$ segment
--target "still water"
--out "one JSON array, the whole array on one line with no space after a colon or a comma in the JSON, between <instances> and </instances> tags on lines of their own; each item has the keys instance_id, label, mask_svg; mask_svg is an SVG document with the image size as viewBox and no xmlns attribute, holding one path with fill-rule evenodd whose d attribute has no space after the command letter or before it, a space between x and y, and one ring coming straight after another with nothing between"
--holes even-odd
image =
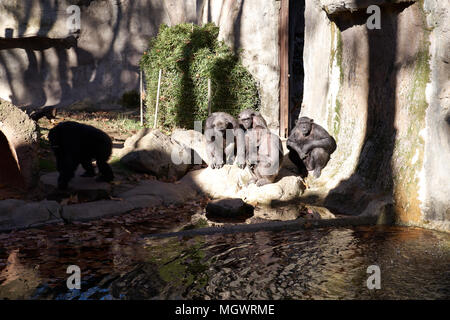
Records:
<instances>
[{"instance_id":1,"label":"still water","mask_svg":"<svg viewBox=\"0 0 450 320\"><path fill-rule=\"evenodd\" d=\"M25 248L15 245L0 249L0 298L5 299L450 299L450 235L416 228L377 227L333 228L288 232L265 232L202 236L187 238L152 238L143 240L123 241L113 238L69 244L55 243L37 248ZM81 271L81 290L68 290L66 284L66 267L72 264L80 265ZM369 290L366 283L369 276L366 269L372 265L380 266L381 273L381 290Z\"/></svg>"}]
</instances>

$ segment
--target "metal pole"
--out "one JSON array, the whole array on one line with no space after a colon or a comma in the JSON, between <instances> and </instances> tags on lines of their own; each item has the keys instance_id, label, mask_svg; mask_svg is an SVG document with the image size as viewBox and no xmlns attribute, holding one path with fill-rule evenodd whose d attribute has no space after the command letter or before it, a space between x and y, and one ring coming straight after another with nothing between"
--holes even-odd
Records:
<instances>
[{"instance_id":1,"label":"metal pole","mask_svg":"<svg viewBox=\"0 0 450 320\"><path fill-rule=\"evenodd\" d=\"M159 73L158 86L157 91L156 106L155 111L154 126L152 127L156 128L157 122L158 108L159 104L160 90L161 79L162 71L160 68Z\"/></svg>"},{"instance_id":2,"label":"metal pole","mask_svg":"<svg viewBox=\"0 0 450 320\"><path fill-rule=\"evenodd\" d=\"M143 87L143 74L141 69L140 71L140 125L143 126L143 101L142 97Z\"/></svg>"},{"instance_id":3,"label":"metal pole","mask_svg":"<svg viewBox=\"0 0 450 320\"><path fill-rule=\"evenodd\" d=\"M212 114L211 113L211 80L209 77L208 82L208 115Z\"/></svg>"}]
</instances>

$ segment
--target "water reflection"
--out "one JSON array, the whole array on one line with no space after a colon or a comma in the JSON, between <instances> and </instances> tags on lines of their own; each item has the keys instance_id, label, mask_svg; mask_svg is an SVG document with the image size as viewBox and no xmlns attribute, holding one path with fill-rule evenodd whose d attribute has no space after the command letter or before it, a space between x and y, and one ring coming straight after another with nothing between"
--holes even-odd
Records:
<instances>
[{"instance_id":1,"label":"water reflection","mask_svg":"<svg viewBox=\"0 0 450 320\"><path fill-rule=\"evenodd\" d=\"M203 236L188 238L149 239L144 242L123 245L117 239L98 247L84 244L69 254L70 247L59 248L58 264L80 264L83 273L82 290L71 292L65 288L66 274L51 275L33 267L39 250L20 255L11 251L5 267L0 266L0 298L66 299L450 299L450 235L421 229L394 227L360 227L355 228L326 229L289 232L266 232ZM369 290L365 284L369 275L365 272L370 265L378 265L381 270L381 290ZM33 290L25 290L18 284L14 285L12 279L26 279ZM98 262L100 251L109 253ZM44 258L51 260L51 255ZM0 251L1 264L3 256Z\"/></svg>"}]
</instances>

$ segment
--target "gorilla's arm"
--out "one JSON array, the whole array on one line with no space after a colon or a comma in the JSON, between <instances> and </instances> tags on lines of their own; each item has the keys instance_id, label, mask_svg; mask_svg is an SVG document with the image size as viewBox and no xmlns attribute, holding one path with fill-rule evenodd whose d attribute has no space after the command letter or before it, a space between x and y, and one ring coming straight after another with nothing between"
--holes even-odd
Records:
<instances>
[{"instance_id":1,"label":"gorilla's arm","mask_svg":"<svg viewBox=\"0 0 450 320\"><path fill-rule=\"evenodd\" d=\"M253 128L259 127L262 128L267 128L267 124L265 120L261 115L259 112L255 112L255 115L253 117Z\"/></svg>"},{"instance_id":2,"label":"gorilla's arm","mask_svg":"<svg viewBox=\"0 0 450 320\"><path fill-rule=\"evenodd\" d=\"M304 152L304 146L300 145L300 143L296 140L300 140L297 136L302 134L297 130L299 129L295 128L294 127L293 131L289 137L287 141L287 146L292 149L298 154L301 159L304 159L306 156L306 152Z\"/></svg>"},{"instance_id":3,"label":"gorilla's arm","mask_svg":"<svg viewBox=\"0 0 450 320\"><path fill-rule=\"evenodd\" d=\"M322 148L326 150L330 154L334 152L336 148L336 143L333 137L329 135L327 131L319 125L313 124L312 133L311 131L312 138L303 147L303 152L307 154L314 148Z\"/></svg>"},{"instance_id":4,"label":"gorilla's arm","mask_svg":"<svg viewBox=\"0 0 450 320\"><path fill-rule=\"evenodd\" d=\"M234 131L236 139L237 148L237 152L236 159L238 167L242 169L245 167L246 161L245 134L243 130L241 128L237 127Z\"/></svg>"},{"instance_id":5,"label":"gorilla's arm","mask_svg":"<svg viewBox=\"0 0 450 320\"><path fill-rule=\"evenodd\" d=\"M216 116L212 115L211 116L207 118L205 125L205 136L207 141L213 141L214 134L213 133L213 125L215 117Z\"/></svg>"},{"instance_id":6,"label":"gorilla's arm","mask_svg":"<svg viewBox=\"0 0 450 320\"><path fill-rule=\"evenodd\" d=\"M245 166L245 135L244 131L240 128L239 122L232 116L224 113L224 118L227 122L230 125L226 127L232 126L231 127L233 128L233 133L236 139L236 145L237 149L236 154L236 161L239 168L243 169Z\"/></svg>"},{"instance_id":7,"label":"gorilla's arm","mask_svg":"<svg viewBox=\"0 0 450 320\"><path fill-rule=\"evenodd\" d=\"M270 167L274 165L279 166L280 161L280 157L283 153L281 141L280 141L279 137L267 130L267 131L261 139L261 144L259 148L258 159L261 163L263 163L265 167Z\"/></svg>"}]
</instances>

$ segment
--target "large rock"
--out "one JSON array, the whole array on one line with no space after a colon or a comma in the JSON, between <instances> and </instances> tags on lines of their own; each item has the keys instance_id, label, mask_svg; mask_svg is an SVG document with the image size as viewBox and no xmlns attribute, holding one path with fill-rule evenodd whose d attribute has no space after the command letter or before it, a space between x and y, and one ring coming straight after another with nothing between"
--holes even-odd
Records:
<instances>
[{"instance_id":1,"label":"large rock","mask_svg":"<svg viewBox=\"0 0 450 320\"><path fill-rule=\"evenodd\" d=\"M134 188L118 195L120 196L118 197L126 199L132 197L145 195L157 197L161 199L164 205L178 204L182 204L187 201L194 199L198 194L196 190L190 185L182 183L175 184L171 183L167 183L155 180L148 181L142 181Z\"/></svg>"},{"instance_id":2,"label":"large rock","mask_svg":"<svg viewBox=\"0 0 450 320\"><path fill-rule=\"evenodd\" d=\"M141 129L138 133L129 138L125 142L124 147L120 153L121 157L121 163L130 168L139 172L143 172L152 174L158 177L172 178L174 177L178 179L185 175L190 165L190 151L177 143L171 141L170 137L166 136L158 130L150 129Z\"/></svg>"},{"instance_id":3,"label":"large rock","mask_svg":"<svg viewBox=\"0 0 450 320\"><path fill-rule=\"evenodd\" d=\"M161 205L162 201L157 197L141 195L142 196L132 196L120 201L106 200L63 206L61 215L64 220L69 221L85 221L127 213L132 210L136 209Z\"/></svg>"},{"instance_id":4,"label":"large rock","mask_svg":"<svg viewBox=\"0 0 450 320\"><path fill-rule=\"evenodd\" d=\"M267 220L273 220L284 221L295 220L299 218L303 218L316 220L321 219L336 219L335 215L330 212L327 208L323 207L302 204L300 201L294 201L288 204L270 207L268 206L264 206L255 208L254 217L257 218L261 218Z\"/></svg>"},{"instance_id":5,"label":"large rock","mask_svg":"<svg viewBox=\"0 0 450 320\"><path fill-rule=\"evenodd\" d=\"M32 187L37 183L38 163L37 153L38 145L38 132L35 122L30 119L27 114L9 102L0 99L0 153L2 156L0 171L0 185L5 185L23 187Z\"/></svg>"},{"instance_id":6,"label":"large rock","mask_svg":"<svg viewBox=\"0 0 450 320\"><path fill-rule=\"evenodd\" d=\"M347 12L349 13L365 9L372 5L383 6L387 4L408 2L417 1L415 0L357 0L359 1L351 0L319 0L322 7L329 15L333 15L340 14Z\"/></svg>"},{"instance_id":7,"label":"large rock","mask_svg":"<svg viewBox=\"0 0 450 320\"><path fill-rule=\"evenodd\" d=\"M254 184L247 185L250 175L247 169L241 171L237 166L229 165L225 165L222 169L215 169L207 168L189 172L181 181L181 184L189 185L200 192L208 195L213 198L242 198L246 203L256 204L271 205L273 202L288 201L299 198L303 194L305 187L300 177L294 175L289 171L281 168L278 180L274 183L259 187Z\"/></svg>"},{"instance_id":8,"label":"large rock","mask_svg":"<svg viewBox=\"0 0 450 320\"><path fill-rule=\"evenodd\" d=\"M192 158L192 164L201 164L203 159L205 163L209 164L209 160L206 153L206 138L201 132L193 130L189 130L177 129L172 133L171 137L172 141L177 143L182 146L195 152Z\"/></svg>"},{"instance_id":9,"label":"large rock","mask_svg":"<svg viewBox=\"0 0 450 320\"><path fill-rule=\"evenodd\" d=\"M47 223L62 222L60 214L61 207L56 201L27 202L20 200L9 199L7 200L0 201L0 231L5 231L19 228L17 229L39 226Z\"/></svg>"},{"instance_id":10,"label":"large rock","mask_svg":"<svg viewBox=\"0 0 450 320\"><path fill-rule=\"evenodd\" d=\"M210 219L216 217L228 219L239 218L245 219L250 217L253 215L254 207L246 203L242 199L238 199L219 199L213 200L208 203L206 207L207 218Z\"/></svg>"}]
</instances>

